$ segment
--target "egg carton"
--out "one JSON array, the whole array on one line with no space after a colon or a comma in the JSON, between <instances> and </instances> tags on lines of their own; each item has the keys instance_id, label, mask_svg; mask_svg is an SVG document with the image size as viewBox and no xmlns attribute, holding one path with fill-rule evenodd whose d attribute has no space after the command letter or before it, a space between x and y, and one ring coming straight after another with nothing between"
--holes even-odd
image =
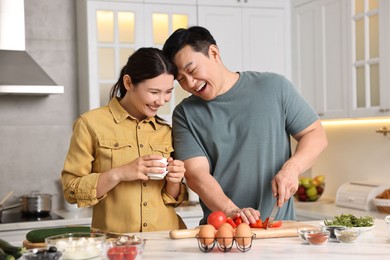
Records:
<instances>
[{"instance_id":1,"label":"egg carton","mask_svg":"<svg viewBox=\"0 0 390 260\"><path fill-rule=\"evenodd\" d=\"M231 251L235 243L237 249L242 252L246 252L250 250L252 245L252 242L255 236L255 234L254 234L250 237L201 237L196 236L198 242L198 246L201 251L206 253L212 251L216 244L218 249L218 250L226 253L227 252ZM212 242L208 244L208 240L212 240Z\"/></svg>"}]
</instances>

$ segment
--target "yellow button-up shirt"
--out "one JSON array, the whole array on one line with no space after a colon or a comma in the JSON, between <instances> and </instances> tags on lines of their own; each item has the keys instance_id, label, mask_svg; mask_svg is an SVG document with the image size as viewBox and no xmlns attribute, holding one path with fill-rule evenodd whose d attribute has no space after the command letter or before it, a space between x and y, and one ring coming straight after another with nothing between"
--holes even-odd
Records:
<instances>
[{"instance_id":1,"label":"yellow button-up shirt","mask_svg":"<svg viewBox=\"0 0 390 260\"><path fill-rule=\"evenodd\" d=\"M120 104L117 98L113 98L108 105L85 113L76 120L73 127L73 134L62 174L63 191L66 200L70 203L77 203L79 207L86 207L93 206L92 228L98 229L104 232L115 232L119 233L152 231L185 228L183 221L176 213L174 209L188 197L185 184L181 184L181 190L177 199L170 196L165 189L166 180L132 181L122 182L100 199L96 197L96 190L98 179L101 173L108 170L131 162L140 156L151 154L157 154L167 158L173 152L171 127L162 120L154 117L145 119L140 122L131 116L127 112Z\"/></svg>"}]
</instances>

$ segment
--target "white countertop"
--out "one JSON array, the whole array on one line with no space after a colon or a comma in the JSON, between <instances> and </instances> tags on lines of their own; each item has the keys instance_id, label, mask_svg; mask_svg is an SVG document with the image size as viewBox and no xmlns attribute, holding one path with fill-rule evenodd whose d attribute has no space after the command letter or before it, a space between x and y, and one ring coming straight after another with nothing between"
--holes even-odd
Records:
<instances>
[{"instance_id":1,"label":"white countertop","mask_svg":"<svg viewBox=\"0 0 390 260\"><path fill-rule=\"evenodd\" d=\"M330 219L337 215L346 214L352 214L356 216L371 216L375 218L384 219L387 214L381 213L375 210L371 211L365 211L356 209L337 206L332 199L325 198L321 198L321 199L315 202L299 202L295 201L295 206L297 218L299 220L324 220L324 218Z\"/></svg>"},{"instance_id":2,"label":"white countertop","mask_svg":"<svg viewBox=\"0 0 390 260\"><path fill-rule=\"evenodd\" d=\"M390 241L386 229L386 225L383 219L376 219L374 229L363 233L355 243L346 244L335 242L329 242L324 245L316 246L303 243L298 237L280 238L254 239L251 248L248 252L243 253L237 249L234 245L231 251L225 253L221 252L215 247L211 252L205 253L198 248L197 240L195 238L171 240L168 232L157 232L143 233L143 238L147 239L142 260L155 259L184 259L188 260L203 259L268 259L300 259L328 259L368 259L372 258L379 259L390 259ZM319 220L316 221L304 222L315 226L319 226Z\"/></svg>"}]
</instances>

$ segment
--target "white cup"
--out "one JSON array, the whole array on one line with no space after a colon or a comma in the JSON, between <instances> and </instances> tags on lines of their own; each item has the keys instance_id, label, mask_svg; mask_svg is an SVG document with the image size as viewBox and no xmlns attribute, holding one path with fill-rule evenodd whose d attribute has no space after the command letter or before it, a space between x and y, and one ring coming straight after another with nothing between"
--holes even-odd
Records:
<instances>
[{"instance_id":1,"label":"white cup","mask_svg":"<svg viewBox=\"0 0 390 260\"><path fill-rule=\"evenodd\" d=\"M163 173L148 173L149 179L154 180L160 180L164 179L166 175L168 172L166 168L162 168L160 169L165 169L165 172ZM167 158L163 158L160 160L155 160L158 162L165 163L167 166Z\"/></svg>"}]
</instances>

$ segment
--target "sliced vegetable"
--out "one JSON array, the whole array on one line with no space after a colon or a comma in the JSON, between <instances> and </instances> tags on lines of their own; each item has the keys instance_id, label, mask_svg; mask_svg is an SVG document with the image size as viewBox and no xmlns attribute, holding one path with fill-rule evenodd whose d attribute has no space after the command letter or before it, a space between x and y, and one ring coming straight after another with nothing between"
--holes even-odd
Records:
<instances>
[{"instance_id":1,"label":"sliced vegetable","mask_svg":"<svg viewBox=\"0 0 390 260\"><path fill-rule=\"evenodd\" d=\"M232 218L228 217L227 218L226 222L232 226L234 228L238 227L237 226Z\"/></svg>"},{"instance_id":2,"label":"sliced vegetable","mask_svg":"<svg viewBox=\"0 0 390 260\"><path fill-rule=\"evenodd\" d=\"M263 224L261 219L260 219L255 222L257 223L251 223L250 226L252 228L263 228Z\"/></svg>"},{"instance_id":3,"label":"sliced vegetable","mask_svg":"<svg viewBox=\"0 0 390 260\"><path fill-rule=\"evenodd\" d=\"M242 223L243 223L242 218L241 217L238 217L234 218L234 221L237 227L239 225Z\"/></svg>"},{"instance_id":4,"label":"sliced vegetable","mask_svg":"<svg viewBox=\"0 0 390 260\"><path fill-rule=\"evenodd\" d=\"M282 226L282 221L275 221L271 223L270 222L269 228L278 228Z\"/></svg>"}]
</instances>

